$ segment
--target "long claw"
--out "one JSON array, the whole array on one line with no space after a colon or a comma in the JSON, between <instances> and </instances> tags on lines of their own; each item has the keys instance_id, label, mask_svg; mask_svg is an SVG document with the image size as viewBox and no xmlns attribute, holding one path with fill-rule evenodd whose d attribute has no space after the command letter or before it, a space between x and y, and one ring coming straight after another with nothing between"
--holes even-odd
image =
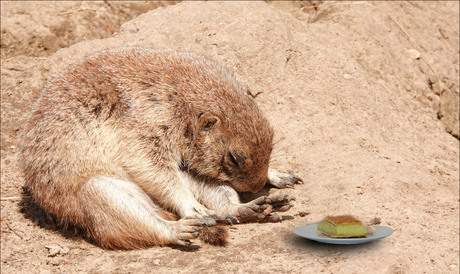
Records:
<instances>
[{"instance_id":1,"label":"long claw","mask_svg":"<svg viewBox=\"0 0 460 274\"><path fill-rule=\"evenodd\" d=\"M289 204L287 205L285 205L278 208L275 208L275 211L280 212L284 212L288 210L293 206Z\"/></svg>"},{"instance_id":2,"label":"long claw","mask_svg":"<svg viewBox=\"0 0 460 274\"><path fill-rule=\"evenodd\" d=\"M301 184L299 183L304 183L303 179L302 179L299 177L293 174L288 172L288 173L292 178L292 180L293 178L295 182Z\"/></svg>"},{"instance_id":3,"label":"long claw","mask_svg":"<svg viewBox=\"0 0 460 274\"><path fill-rule=\"evenodd\" d=\"M292 188L296 185L294 184L299 184L303 183L303 180L299 177L291 173L287 172L279 172L275 170L269 170L269 178L268 182L274 186L278 188Z\"/></svg>"},{"instance_id":4,"label":"long claw","mask_svg":"<svg viewBox=\"0 0 460 274\"><path fill-rule=\"evenodd\" d=\"M250 202L251 204L260 205L266 203L266 200L267 196L262 196L260 197L259 197L255 199Z\"/></svg>"},{"instance_id":5,"label":"long claw","mask_svg":"<svg viewBox=\"0 0 460 274\"><path fill-rule=\"evenodd\" d=\"M183 239L179 240L178 239L177 244L184 246L188 246L191 245L191 241L186 239L181 240Z\"/></svg>"},{"instance_id":6,"label":"long claw","mask_svg":"<svg viewBox=\"0 0 460 274\"><path fill-rule=\"evenodd\" d=\"M239 219L234 216L230 214L226 214L221 218L221 222L222 221L228 222L226 223L232 225L235 223L239 223Z\"/></svg>"},{"instance_id":7,"label":"long claw","mask_svg":"<svg viewBox=\"0 0 460 274\"><path fill-rule=\"evenodd\" d=\"M280 222L282 221L282 217L276 214L273 214L269 216L268 217L266 220L266 221L271 222Z\"/></svg>"}]
</instances>

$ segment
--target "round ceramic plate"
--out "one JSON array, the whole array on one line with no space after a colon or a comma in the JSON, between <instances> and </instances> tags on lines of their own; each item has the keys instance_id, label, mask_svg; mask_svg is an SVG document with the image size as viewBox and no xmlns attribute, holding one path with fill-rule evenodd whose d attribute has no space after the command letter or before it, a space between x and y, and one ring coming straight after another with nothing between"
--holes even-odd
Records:
<instances>
[{"instance_id":1,"label":"round ceramic plate","mask_svg":"<svg viewBox=\"0 0 460 274\"><path fill-rule=\"evenodd\" d=\"M378 225L375 226L375 232L369 236L358 238L333 238L326 235L317 230L318 223L309 225L298 227L293 230L294 233L302 237L319 242L333 244L360 244L369 242L381 239L390 235L394 232L390 227Z\"/></svg>"}]
</instances>

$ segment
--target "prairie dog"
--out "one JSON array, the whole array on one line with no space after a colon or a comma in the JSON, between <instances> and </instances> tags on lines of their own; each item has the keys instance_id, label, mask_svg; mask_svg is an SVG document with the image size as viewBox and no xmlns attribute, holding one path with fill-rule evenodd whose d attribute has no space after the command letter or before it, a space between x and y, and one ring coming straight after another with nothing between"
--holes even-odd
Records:
<instances>
[{"instance_id":1,"label":"prairie dog","mask_svg":"<svg viewBox=\"0 0 460 274\"><path fill-rule=\"evenodd\" d=\"M257 220L279 221L281 217L271 212L289 209L292 197L285 195L258 198L248 203L241 203L237 192L257 192L268 182L278 187L286 187L302 181L294 175L269 169L269 161L272 148L273 131L250 96L246 95L230 73L212 61L192 53L184 53L171 50L155 50L138 47L126 47L99 52L67 68L45 85L26 123L21 144L21 161L26 185L39 205L65 223L75 224L85 229L89 237L105 248L123 248L128 249L167 244L188 245L198 234L203 225L213 226L217 221L238 222Z\"/></svg>"}]
</instances>

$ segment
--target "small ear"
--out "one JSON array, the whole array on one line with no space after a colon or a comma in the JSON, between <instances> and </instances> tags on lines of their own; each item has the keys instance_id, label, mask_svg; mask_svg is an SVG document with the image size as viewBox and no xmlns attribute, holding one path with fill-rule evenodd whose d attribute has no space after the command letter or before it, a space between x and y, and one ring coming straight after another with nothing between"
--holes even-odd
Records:
<instances>
[{"instance_id":1,"label":"small ear","mask_svg":"<svg viewBox=\"0 0 460 274\"><path fill-rule=\"evenodd\" d=\"M220 119L216 116L213 115L209 113L204 113L200 115L198 119L199 130L202 131L208 131L220 124Z\"/></svg>"}]
</instances>

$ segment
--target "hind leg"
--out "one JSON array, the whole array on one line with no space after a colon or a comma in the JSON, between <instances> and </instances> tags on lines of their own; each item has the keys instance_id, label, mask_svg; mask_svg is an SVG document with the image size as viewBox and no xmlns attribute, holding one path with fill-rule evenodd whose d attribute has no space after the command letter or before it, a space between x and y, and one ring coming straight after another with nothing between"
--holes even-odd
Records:
<instances>
[{"instance_id":1,"label":"hind leg","mask_svg":"<svg viewBox=\"0 0 460 274\"><path fill-rule=\"evenodd\" d=\"M167 213L161 209L134 183L109 177L94 177L89 180L76 195L80 203L82 212L82 219L76 223L86 228L88 234L104 247L111 248L138 248L158 244L170 244L187 245L193 239L197 237L202 224L196 219L182 219L178 221L169 221L163 218Z\"/></svg>"}]
</instances>

